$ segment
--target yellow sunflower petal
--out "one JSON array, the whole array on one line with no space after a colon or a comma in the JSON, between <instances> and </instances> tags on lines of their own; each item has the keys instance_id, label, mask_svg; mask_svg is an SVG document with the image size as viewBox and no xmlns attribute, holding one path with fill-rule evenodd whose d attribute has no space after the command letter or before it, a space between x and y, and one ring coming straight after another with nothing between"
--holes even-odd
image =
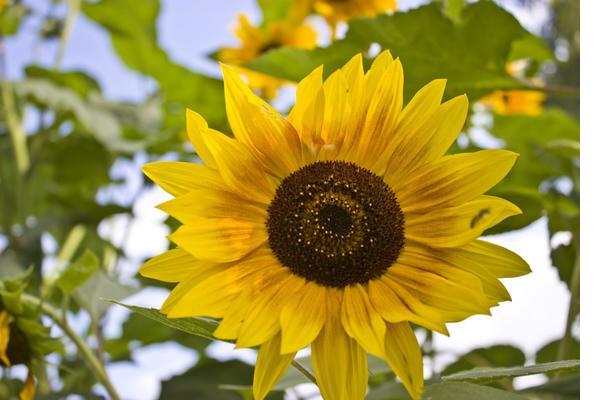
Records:
<instances>
[{"instance_id":1,"label":"yellow sunflower petal","mask_svg":"<svg viewBox=\"0 0 600 400\"><path fill-rule=\"evenodd\" d=\"M271 339L262 344L259 350L254 373L253 388L254 400L263 400L267 395L273 386L284 374L293 360L296 353L280 354L281 342L281 335L277 334Z\"/></svg>"},{"instance_id":2,"label":"yellow sunflower petal","mask_svg":"<svg viewBox=\"0 0 600 400\"><path fill-rule=\"evenodd\" d=\"M231 189L251 199L268 204L274 192L275 188L269 180L263 169L258 164L247 145L208 128L206 122L193 123L196 129L188 132L201 159L210 166L218 170L224 182ZM196 121L200 120L204 121L201 116L188 109L187 118Z\"/></svg>"},{"instance_id":3,"label":"yellow sunflower petal","mask_svg":"<svg viewBox=\"0 0 600 400\"><path fill-rule=\"evenodd\" d=\"M437 207L446 207L461 204L481 195L494 186L508 173L514 164L518 155L512 152L504 150L482 150L482 151L445 156L437 161L426 165L412 172L409 179L400 182L398 186L393 188L404 213L417 212L422 213Z\"/></svg>"},{"instance_id":4,"label":"yellow sunflower petal","mask_svg":"<svg viewBox=\"0 0 600 400\"><path fill-rule=\"evenodd\" d=\"M217 338L225 340L233 340L238 337L240 328L244 320L246 314L252 302L254 293L252 285L248 284L231 303L224 315L216 330L212 334Z\"/></svg>"},{"instance_id":5,"label":"yellow sunflower petal","mask_svg":"<svg viewBox=\"0 0 600 400\"><path fill-rule=\"evenodd\" d=\"M441 310L464 312L472 314L489 314L489 308L498 302L491 300L485 292L479 277L473 274L449 264L442 259L437 258L427 253L420 253L415 250L414 247L404 249L398 262L386 271L386 276L390 277L406 288L416 297L421 298L423 302Z\"/></svg>"},{"instance_id":6,"label":"yellow sunflower petal","mask_svg":"<svg viewBox=\"0 0 600 400\"><path fill-rule=\"evenodd\" d=\"M439 332L443 334L449 334L439 312L437 312L430 307L423 304L410 294L408 290L395 283L389 284L390 278L382 277L384 278L371 280L368 285L369 296L375 310L387 321L392 322L411 321L428 329Z\"/></svg>"},{"instance_id":7,"label":"yellow sunflower petal","mask_svg":"<svg viewBox=\"0 0 600 400\"><path fill-rule=\"evenodd\" d=\"M169 236L170 240L198 259L209 260L217 262L228 262L238 260L267 241L267 235L264 225L253 221L246 221L229 218L198 218L194 224L185 225Z\"/></svg>"},{"instance_id":8,"label":"yellow sunflower petal","mask_svg":"<svg viewBox=\"0 0 600 400\"><path fill-rule=\"evenodd\" d=\"M190 276L176 286L161 308L161 312L167 313L168 317L172 318L203 315L218 318L222 318L232 302L236 299L238 294L252 281L254 274L258 274L262 271L268 271L278 266L274 263L273 257L267 252L257 251L234 265L218 264L205 268Z\"/></svg>"},{"instance_id":9,"label":"yellow sunflower petal","mask_svg":"<svg viewBox=\"0 0 600 400\"><path fill-rule=\"evenodd\" d=\"M173 249L152 258L144 263L141 267L139 273L145 277L166 282L178 282L183 280L192 273L204 268L208 265L212 265L217 264L206 260L202 261L195 258L187 252L181 249Z\"/></svg>"},{"instance_id":10,"label":"yellow sunflower petal","mask_svg":"<svg viewBox=\"0 0 600 400\"><path fill-rule=\"evenodd\" d=\"M477 238L487 229L495 225L508 217L522 213L520 209L508 201L503 199L491 196L480 196L474 200L455 207L437 209L423 215L405 214L405 228L406 238L434 247L455 247L463 245Z\"/></svg>"},{"instance_id":11,"label":"yellow sunflower petal","mask_svg":"<svg viewBox=\"0 0 600 400\"><path fill-rule=\"evenodd\" d=\"M368 94L370 100L360 139L356 148L352 152L353 156L351 159L368 168L378 174L383 174L388 163L387 159L381 157L390 144L394 135L396 135L402 115L403 97L403 71L401 62L396 59L389 63L381 78L374 82L372 78L373 66L366 77L368 88L372 83L377 83L374 93Z\"/></svg>"},{"instance_id":12,"label":"yellow sunflower petal","mask_svg":"<svg viewBox=\"0 0 600 400\"><path fill-rule=\"evenodd\" d=\"M323 306L327 308L328 317L324 326L319 335L311 346L311 356L317 382L322 395L325 400L336 400L340 399L357 400L363 400L366 392L368 376L366 353L357 342L347 335L339 321L341 301L338 289L328 289L327 301Z\"/></svg>"},{"instance_id":13,"label":"yellow sunflower petal","mask_svg":"<svg viewBox=\"0 0 600 400\"><path fill-rule=\"evenodd\" d=\"M422 153L419 158L422 164L434 161L443 156L454 142L462 130L467 116L469 106L467 96L465 95L460 95L442 104L436 114L437 118L431 119L432 125L425 125L426 129L430 129L430 133L428 136L428 141L422 147Z\"/></svg>"},{"instance_id":14,"label":"yellow sunflower petal","mask_svg":"<svg viewBox=\"0 0 600 400\"><path fill-rule=\"evenodd\" d=\"M142 168L146 176L156 183L167 192L175 196L179 196L195 190L200 190L207 187L217 187L222 186L222 181L218 172L206 166L184 162L177 162L159 161L145 164Z\"/></svg>"},{"instance_id":15,"label":"yellow sunflower petal","mask_svg":"<svg viewBox=\"0 0 600 400\"><path fill-rule=\"evenodd\" d=\"M34 376L30 366L28 366L28 373L26 381L24 386L19 394L19 400L33 400L36 392Z\"/></svg>"},{"instance_id":16,"label":"yellow sunflower petal","mask_svg":"<svg viewBox=\"0 0 600 400\"><path fill-rule=\"evenodd\" d=\"M302 288L290 296L283 308L280 315L280 319L282 335L282 342L281 353L285 354L297 351L309 345L316 337L319 333L326 319L326 311L323 305L326 300L326 289L312 282L306 282Z\"/></svg>"},{"instance_id":17,"label":"yellow sunflower petal","mask_svg":"<svg viewBox=\"0 0 600 400\"><path fill-rule=\"evenodd\" d=\"M230 218L243 221L252 222L263 225L267 218L267 211L264 205L250 201L231 191L220 189L207 189L190 192L161 204L157 208L169 214L183 223L194 223L200 218Z\"/></svg>"},{"instance_id":18,"label":"yellow sunflower petal","mask_svg":"<svg viewBox=\"0 0 600 400\"><path fill-rule=\"evenodd\" d=\"M302 165L302 155L300 139L293 126L267 103L254 94L242 81L236 72L230 67L223 65L222 70L224 79L227 116L232 129L237 139L251 148L262 164L279 176L284 177L290 172Z\"/></svg>"},{"instance_id":19,"label":"yellow sunflower petal","mask_svg":"<svg viewBox=\"0 0 600 400\"><path fill-rule=\"evenodd\" d=\"M348 335L353 338L366 350L370 353L381 357L384 353L385 326L385 322L373 307L365 290L361 285L345 286L342 305L341 320L343 326Z\"/></svg>"},{"instance_id":20,"label":"yellow sunflower petal","mask_svg":"<svg viewBox=\"0 0 600 400\"><path fill-rule=\"evenodd\" d=\"M497 279L505 276L495 274L493 269L488 268L488 265L494 264L493 258L476 252L472 257L470 250L473 246L470 243L464 246L456 248L437 249L425 248L421 248L413 245L412 250L436 259L443 263L465 271L478 277L481 282L484 292L493 299L498 302L511 300L510 295L502 283ZM499 258L501 265L510 265L511 262L509 258ZM517 256L518 263L517 266L519 269L523 265L528 268L527 264Z\"/></svg>"},{"instance_id":21,"label":"yellow sunflower petal","mask_svg":"<svg viewBox=\"0 0 600 400\"><path fill-rule=\"evenodd\" d=\"M457 264L475 264L488 271L496 278L508 278L521 276L530 273L531 269L527 262L517 254L501 246L482 240L476 240L452 251L444 254L447 258L449 262Z\"/></svg>"},{"instance_id":22,"label":"yellow sunflower petal","mask_svg":"<svg viewBox=\"0 0 600 400\"><path fill-rule=\"evenodd\" d=\"M9 343L10 335L10 323L11 317L5 309L0 312L0 360L6 367L10 367L11 363L7 355L7 348Z\"/></svg>"},{"instance_id":23,"label":"yellow sunflower petal","mask_svg":"<svg viewBox=\"0 0 600 400\"><path fill-rule=\"evenodd\" d=\"M388 323L385 344L386 355L385 359L395 373L400 379L413 400L417 400L421 398L424 381L423 374L423 365L420 347L412 330L408 322L402 322L394 324Z\"/></svg>"},{"instance_id":24,"label":"yellow sunflower petal","mask_svg":"<svg viewBox=\"0 0 600 400\"><path fill-rule=\"evenodd\" d=\"M291 110L289 114L288 119L295 128L304 143L313 147L320 143L321 131L323 120L323 113L325 101L322 76L324 67L320 66L313 71L299 83L296 92L296 103Z\"/></svg>"},{"instance_id":25,"label":"yellow sunflower petal","mask_svg":"<svg viewBox=\"0 0 600 400\"><path fill-rule=\"evenodd\" d=\"M330 156L321 156L321 158L329 158L336 155L339 150L340 145L347 133L346 127L347 121L350 117L349 88L342 70L336 70L326 81L323 87L325 99L325 107L323 111L323 122L321 130L321 139L327 145L321 150L330 154Z\"/></svg>"},{"instance_id":26,"label":"yellow sunflower petal","mask_svg":"<svg viewBox=\"0 0 600 400\"><path fill-rule=\"evenodd\" d=\"M289 296L293 296L304 284L303 280L292 274L285 268L277 267L280 269L270 277L270 281L264 284L262 289L258 289L255 298L250 306L241 326L236 344L237 347L253 347L261 344L268 340L280 330L279 316L281 312L283 305Z\"/></svg>"},{"instance_id":27,"label":"yellow sunflower petal","mask_svg":"<svg viewBox=\"0 0 600 400\"><path fill-rule=\"evenodd\" d=\"M383 158L389 161L385 174L387 180L394 184L402 180L415 168L431 160L441 157L456 138L462 128L468 107L466 96L459 96L440 105L447 80L439 79L431 82L418 91L403 111L400 120L397 134L391 138L387 151L391 156L384 154Z\"/></svg>"}]
</instances>

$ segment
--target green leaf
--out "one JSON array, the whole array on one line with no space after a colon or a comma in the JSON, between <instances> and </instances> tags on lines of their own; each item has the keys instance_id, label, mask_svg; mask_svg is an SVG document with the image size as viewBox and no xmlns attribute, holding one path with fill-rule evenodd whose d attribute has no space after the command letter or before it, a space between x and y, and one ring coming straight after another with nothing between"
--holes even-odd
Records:
<instances>
[{"instance_id":1,"label":"green leaf","mask_svg":"<svg viewBox=\"0 0 600 400\"><path fill-rule=\"evenodd\" d=\"M212 334L218 325L216 321L205 318L185 318L169 319L157 309L151 308L147 308L124 304L109 298L104 298L105 301L123 306L136 313L172 328L197 336L212 340L221 340L214 337Z\"/></svg>"},{"instance_id":2,"label":"green leaf","mask_svg":"<svg viewBox=\"0 0 600 400\"><path fill-rule=\"evenodd\" d=\"M426 387L422 396L422 400L505 400L524 400L529 399L522 395L489 387L467 383L451 382L445 382L441 383L435 384Z\"/></svg>"},{"instance_id":3,"label":"green leaf","mask_svg":"<svg viewBox=\"0 0 600 400\"><path fill-rule=\"evenodd\" d=\"M536 352L535 359L536 363L545 363L549 362L556 361L558 356L560 343L560 339L551 342L547 344L541 348ZM572 337L570 348L570 353L566 355L567 358L572 359L580 359L580 342L576 339Z\"/></svg>"},{"instance_id":4,"label":"green leaf","mask_svg":"<svg viewBox=\"0 0 600 400\"><path fill-rule=\"evenodd\" d=\"M19 95L26 98L42 108L49 108L58 113L74 117L76 122L80 124L81 130L92 135L107 148L116 151L132 152L143 148L143 144L139 142L134 142L123 139L121 125L118 119L111 113L94 104L93 100L83 99L79 94L68 87L64 87L46 78L30 78L14 84Z\"/></svg>"},{"instance_id":5,"label":"green leaf","mask_svg":"<svg viewBox=\"0 0 600 400\"><path fill-rule=\"evenodd\" d=\"M20 2L0 8L0 36L11 36L17 32L23 20L30 12L29 8Z\"/></svg>"},{"instance_id":6,"label":"green leaf","mask_svg":"<svg viewBox=\"0 0 600 400\"><path fill-rule=\"evenodd\" d=\"M554 59L554 55L552 52L544 42L543 39L532 34L529 34L520 39L514 41L511 48L511 52L509 57L509 61L512 61L524 59L530 59L538 62L542 62Z\"/></svg>"},{"instance_id":7,"label":"green leaf","mask_svg":"<svg viewBox=\"0 0 600 400\"><path fill-rule=\"evenodd\" d=\"M25 68L25 73L28 78L36 78L49 80L62 87L68 87L80 96L84 98L94 92L100 93L101 89L96 80L84 72L82 71L58 71L37 66L29 66Z\"/></svg>"},{"instance_id":8,"label":"green leaf","mask_svg":"<svg viewBox=\"0 0 600 400\"><path fill-rule=\"evenodd\" d=\"M523 365L526 361L526 357L522 350L510 345L495 345L490 347L475 349L463 355L456 361L445 368L441 375L447 375L478 367L488 367L492 366L499 367L508 367L516 365Z\"/></svg>"},{"instance_id":9,"label":"green leaf","mask_svg":"<svg viewBox=\"0 0 600 400\"><path fill-rule=\"evenodd\" d=\"M579 123L559 109L549 109L539 116L521 115L495 115L491 133L503 142L504 147L520 154L515 166L504 180L497 185L490 193L507 199L513 202L523 210L523 214L507 219L487 233L498 233L523 227L545 214L550 214L552 220L553 210L559 207L566 213L578 212L578 206L571 201L571 208L564 201L548 191L541 191L542 186L560 177L568 176L578 181L578 152L576 144L579 140Z\"/></svg>"},{"instance_id":10,"label":"green leaf","mask_svg":"<svg viewBox=\"0 0 600 400\"><path fill-rule=\"evenodd\" d=\"M410 396L404 387L403 384L395 380L393 380L384 383L377 387L369 390L364 400L411 400Z\"/></svg>"},{"instance_id":11,"label":"green leaf","mask_svg":"<svg viewBox=\"0 0 600 400\"><path fill-rule=\"evenodd\" d=\"M293 4L293 0L258 0L258 4L261 10L263 17L262 26L265 27L274 21L286 20L289 16L291 8Z\"/></svg>"},{"instance_id":12,"label":"green leaf","mask_svg":"<svg viewBox=\"0 0 600 400\"><path fill-rule=\"evenodd\" d=\"M69 294L88 280L98 269L100 265L100 261L96 255L87 248L86 251L75 261L69 264L56 281L55 285L62 289L65 293Z\"/></svg>"},{"instance_id":13,"label":"green leaf","mask_svg":"<svg viewBox=\"0 0 600 400\"><path fill-rule=\"evenodd\" d=\"M410 97L420 88L433 79L448 78L446 95L450 97L467 92L471 101L495 89L502 88L518 88L523 85L508 75L505 69L513 42L529 35L512 15L490 1L483 1L464 7L460 23L455 23L443 14L440 4L436 3L405 12L360 19L350 21L346 37L325 48L307 50L286 48L273 50L249 63L247 67L265 73L297 82L319 65L324 64L326 76L340 67L354 55L368 49L372 43L378 43L382 49L389 49L393 55L401 58L405 72L405 95Z\"/></svg>"},{"instance_id":14,"label":"green leaf","mask_svg":"<svg viewBox=\"0 0 600 400\"><path fill-rule=\"evenodd\" d=\"M139 290L133 287L121 284L113 278L102 272L98 272L75 290L74 295L78 304L89 312L91 317L97 322L110 305L101 298L111 298L116 300L120 300L135 293Z\"/></svg>"},{"instance_id":15,"label":"green leaf","mask_svg":"<svg viewBox=\"0 0 600 400\"><path fill-rule=\"evenodd\" d=\"M144 346L152 344L170 341L174 341L189 348L201 352L211 341L207 339L201 339L180 330L175 329L164 324L157 324L155 320L146 317L139 313L132 312L122 326L122 332L118 337L105 340L104 344L105 350L111 357L111 361L124 360L129 359L131 349L136 347L131 346L132 342L136 346ZM143 335L139 334L143 331Z\"/></svg>"},{"instance_id":16,"label":"green leaf","mask_svg":"<svg viewBox=\"0 0 600 400\"><path fill-rule=\"evenodd\" d=\"M457 373L442 377L443 381L460 381L484 383L490 382L509 377L525 376L530 375L552 372L569 372L578 371L580 364L579 360L566 360L521 367L499 368L477 368L467 371Z\"/></svg>"},{"instance_id":17,"label":"green leaf","mask_svg":"<svg viewBox=\"0 0 600 400\"><path fill-rule=\"evenodd\" d=\"M527 388L518 392L525 395L529 398L549 400L580 400L580 374L572 374L572 375L556 377L541 385Z\"/></svg>"},{"instance_id":18,"label":"green leaf","mask_svg":"<svg viewBox=\"0 0 600 400\"><path fill-rule=\"evenodd\" d=\"M253 367L238 361L219 362L211 359L204 359L200 364L181 375L175 376L167 381L163 381L159 400L184 399L238 400L243 400L249 398L237 392L245 392L252 382ZM283 400L283 392L275 392L267 396L267 400Z\"/></svg>"}]
</instances>

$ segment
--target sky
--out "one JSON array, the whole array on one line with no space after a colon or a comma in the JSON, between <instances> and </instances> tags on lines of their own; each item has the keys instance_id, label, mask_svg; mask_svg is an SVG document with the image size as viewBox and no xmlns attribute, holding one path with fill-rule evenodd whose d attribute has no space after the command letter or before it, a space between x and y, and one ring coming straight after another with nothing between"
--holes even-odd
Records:
<instances>
[{"instance_id":1,"label":"sky","mask_svg":"<svg viewBox=\"0 0 600 400\"><path fill-rule=\"evenodd\" d=\"M534 271L529 276L504 281L514 300L493 309L492 316L476 316L449 326L450 337L434 334L434 346L444 354L437 357L435 366L425 365L428 372L433 367L436 371L454 359L456 355L475 348L492 344L514 344L525 351L531 363L534 352L545 344L562 336L565 323L569 297L567 287L559 281L555 268L551 268L545 221L540 220L520 231L486 238L518 253L528 261ZM201 56L225 45L234 45L236 40L231 31L236 15L244 13L257 22L261 16L253 0L212 1L208 0L164 0L158 24L159 42L174 61L196 71L218 76L219 70L215 63ZM109 39L103 30L83 16L78 16L64 57L63 70L82 69L97 79L107 97L116 100L141 101L155 89L152 80L127 69L114 53ZM160 380L184 372L197 361L197 354L176 343L152 345L133 352L133 363L125 362L110 364L107 370L124 399L149 400L157 398L160 390ZM124 245L130 262L125 266L126 273L134 277L141 261L167 249L165 215L153 207L170 197L157 187L143 192L135 203L131 232ZM33 17L17 36L6 41L7 74L12 80L22 77L23 67L34 62L49 66L52 62L56 45L43 46L36 55L35 30L40 20ZM127 182L124 187L103 189L104 199L129 198L141 184L140 166L147 160L142 154L129 163L121 163L112 169L113 177L124 176ZM543 4L531 9L524 9L511 2L502 2L520 19L524 26L536 33L549 14ZM144 290L125 301L130 304L159 307L167 295L168 291L156 288ZM123 232L131 217L119 216L100 225L101 234L119 244L123 242ZM222 343L214 343L209 350L211 356L222 359L237 358L252 362L254 355L250 350L232 350L230 346ZM105 329L108 337L120 335L120 325L127 317L127 310L113 305L109 312ZM24 0L31 7L45 14L50 0ZM538 383L542 377L521 377L518 384L522 387ZM51 255L58 246L49 238L45 238L45 250ZM402 9L409 8L423 2L402 0ZM313 21L321 31L324 25ZM315 391L309 385L303 389ZM293 92L286 97L293 98Z\"/></svg>"}]
</instances>

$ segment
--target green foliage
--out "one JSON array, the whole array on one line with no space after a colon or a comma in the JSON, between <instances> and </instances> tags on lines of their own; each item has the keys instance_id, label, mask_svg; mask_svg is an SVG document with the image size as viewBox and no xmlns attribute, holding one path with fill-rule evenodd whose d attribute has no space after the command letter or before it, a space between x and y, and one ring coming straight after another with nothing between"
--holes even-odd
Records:
<instances>
[{"instance_id":1,"label":"green foliage","mask_svg":"<svg viewBox=\"0 0 600 400\"><path fill-rule=\"evenodd\" d=\"M449 375L443 377L443 381L458 381L484 383L491 382L509 377L525 376L543 373L568 372L572 372L579 371L580 364L579 360L566 360L564 361L557 361L521 367L497 368L478 368Z\"/></svg>"},{"instance_id":2,"label":"green foliage","mask_svg":"<svg viewBox=\"0 0 600 400\"><path fill-rule=\"evenodd\" d=\"M422 399L439 400L453 400L457 399L466 400L479 400L483 399L490 400L525 400L527 398L518 394L489 387L468 383L449 382L445 383L435 384L426 388Z\"/></svg>"},{"instance_id":3,"label":"green foliage","mask_svg":"<svg viewBox=\"0 0 600 400\"><path fill-rule=\"evenodd\" d=\"M80 256L77 260L69 265L62 273L60 277L56 280L55 285L68 294L72 293L75 289L87 281L99 268L99 259L95 254L88 250Z\"/></svg>"},{"instance_id":4,"label":"green foliage","mask_svg":"<svg viewBox=\"0 0 600 400\"><path fill-rule=\"evenodd\" d=\"M29 8L25 5L19 2L12 5L7 6L4 9L0 8L0 35L5 36L9 36L15 34L18 30L23 20L30 12Z\"/></svg>"},{"instance_id":5,"label":"green foliage","mask_svg":"<svg viewBox=\"0 0 600 400\"><path fill-rule=\"evenodd\" d=\"M207 339L216 340L216 339L212 334L218 325L218 322L205 318L185 318L169 319L157 309L147 308L123 304L111 299L106 298L106 301L121 305L129 309L134 312L144 316L169 327L180 330L193 335L202 337Z\"/></svg>"},{"instance_id":6,"label":"green foliage","mask_svg":"<svg viewBox=\"0 0 600 400\"><path fill-rule=\"evenodd\" d=\"M525 363L526 359L525 355L521 349L508 345L496 345L485 348L481 348L473 350L465 354L458 360L446 367L442 373L444 375L450 375L465 370L469 370L478 367L488 367L492 366L509 367L516 365L521 365Z\"/></svg>"},{"instance_id":7,"label":"green foliage","mask_svg":"<svg viewBox=\"0 0 600 400\"><path fill-rule=\"evenodd\" d=\"M497 88L520 88L522 84L508 75L505 69L513 43L529 35L519 24L513 16L492 2L482 1L465 7L462 11L460 22L456 23L446 17L436 3L403 13L354 20L349 23L348 31L344 39L335 42L327 48L308 50L283 48L271 51L248 64L248 68L297 82L319 65L324 64L326 75L339 68L354 55L365 50L373 43L377 43L384 49L389 49L393 55L401 58L406 74L405 95L411 97L422 86L432 80L443 77L448 79L446 97L467 93L471 101Z\"/></svg>"},{"instance_id":8,"label":"green foliage","mask_svg":"<svg viewBox=\"0 0 600 400\"><path fill-rule=\"evenodd\" d=\"M159 0L104 0L96 3L86 3L83 8L85 14L103 27L110 33L114 49L128 67L155 80L160 88L160 95L164 97L165 127L170 133L170 139L177 139L184 128L183 122L186 108L190 108L203 115L213 128L225 128L225 118L223 86L221 81L191 71L171 61L165 51L158 46L155 23L160 10ZM121 17L127 14L127 18Z\"/></svg>"}]
</instances>

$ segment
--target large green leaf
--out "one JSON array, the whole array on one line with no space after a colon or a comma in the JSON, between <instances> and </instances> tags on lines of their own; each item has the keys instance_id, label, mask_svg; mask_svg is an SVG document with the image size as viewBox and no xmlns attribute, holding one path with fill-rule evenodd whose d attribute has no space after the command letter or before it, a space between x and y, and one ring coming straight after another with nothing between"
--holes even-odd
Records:
<instances>
[{"instance_id":1,"label":"large green leaf","mask_svg":"<svg viewBox=\"0 0 600 400\"><path fill-rule=\"evenodd\" d=\"M536 363L545 363L549 362L556 361L559 353L560 339L551 342L545 345L536 352L535 359ZM577 339L573 338L571 342L570 351L566 356L566 358L575 359L580 359L580 343Z\"/></svg>"},{"instance_id":2,"label":"large green leaf","mask_svg":"<svg viewBox=\"0 0 600 400\"><path fill-rule=\"evenodd\" d=\"M61 115L73 117L74 121L82 131L92 135L107 148L116 151L132 152L143 148L143 143L124 140L122 133L122 127L119 120L111 113L94 104L93 99L85 99L70 87L62 86L62 82L57 83L45 77L34 77L15 83L15 88L20 95L43 109L50 109Z\"/></svg>"},{"instance_id":3,"label":"large green leaf","mask_svg":"<svg viewBox=\"0 0 600 400\"><path fill-rule=\"evenodd\" d=\"M578 162L579 123L559 109L551 109L538 116L522 115L495 115L491 133L503 142L504 147L520 154L515 166L505 179L492 190L490 193L510 200L522 209L523 214L506 220L489 231L489 233L497 233L521 228L544 215L548 215L559 212L558 208L572 216L574 211L578 217L578 206L571 201L570 207L549 189L542 187L546 185L552 188L553 180L566 176L578 182Z\"/></svg>"},{"instance_id":4,"label":"large green leaf","mask_svg":"<svg viewBox=\"0 0 600 400\"><path fill-rule=\"evenodd\" d=\"M327 75L341 66L354 55L368 49L372 43L378 43L384 49L389 49L394 56L400 57L405 70L405 94L409 97L430 80L438 78L448 78L447 97L465 93L473 100L495 89L522 87L520 83L508 75L505 69L513 43L530 35L512 15L490 1L482 1L466 6L462 11L460 22L454 22L445 16L437 2L420 8L391 15L382 15L372 18L357 19L350 21L346 37L325 48L310 50L284 48L271 51L246 65L252 69L282 78L298 81L319 65L324 64Z\"/></svg>"},{"instance_id":5,"label":"large green leaf","mask_svg":"<svg viewBox=\"0 0 600 400\"><path fill-rule=\"evenodd\" d=\"M94 320L98 321L110 305L106 302L102 300L103 298L122 299L127 297L137 292L138 288L122 284L116 279L103 272L98 272L89 279L82 285L78 287L74 293L75 298L80 305L87 310L90 315Z\"/></svg>"},{"instance_id":6,"label":"large green leaf","mask_svg":"<svg viewBox=\"0 0 600 400\"><path fill-rule=\"evenodd\" d=\"M190 334L212 340L219 340L212 335L218 324L216 321L205 318L184 318L170 319L168 318L158 310L153 308L147 308L131 305L123 304L113 299L107 298L105 301L120 305L127 308L132 311L169 327L183 331Z\"/></svg>"},{"instance_id":7,"label":"large green leaf","mask_svg":"<svg viewBox=\"0 0 600 400\"><path fill-rule=\"evenodd\" d=\"M443 381L454 381L475 382L482 383L491 382L509 377L525 376L530 375L553 372L571 372L578 371L580 364L579 360L565 360L520 367L500 368L477 368L467 371L460 372L443 377Z\"/></svg>"},{"instance_id":8,"label":"large green leaf","mask_svg":"<svg viewBox=\"0 0 600 400\"><path fill-rule=\"evenodd\" d=\"M210 359L204 359L195 367L180 375L163 382L159 400L183 399L198 400L206 399L217 400L242 400L252 398L246 396L247 388L251 387L253 371L252 367L239 361L232 361L220 362ZM284 397L282 392L273 392L266 398L270 400L280 400Z\"/></svg>"},{"instance_id":9,"label":"large green leaf","mask_svg":"<svg viewBox=\"0 0 600 400\"><path fill-rule=\"evenodd\" d=\"M519 392L525 395L529 398L544 400L580 400L580 374L573 374L565 376L555 377L542 385L531 387L524 389Z\"/></svg>"},{"instance_id":10,"label":"large green leaf","mask_svg":"<svg viewBox=\"0 0 600 400\"><path fill-rule=\"evenodd\" d=\"M526 359L525 355L521 349L508 345L495 345L490 347L475 349L463 355L456 361L445 368L441 375L447 375L478 367L488 367L492 366L499 367L508 367L516 365L521 365L525 363Z\"/></svg>"},{"instance_id":11,"label":"large green leaf","mask_svg":"<svg viewBox=\"0 0 600 400\"><path fill-rule=\"evenodd\" d=\"M494 388L469 383L455 382L445 382L443 383L435 384L426 387L422 396L422 400L510 400L526 400L527 397L511 392L501 390Z\"/></svg>"},{"instance_id":12,"label":"large green leaf","mask_svg":"<svg viewBox=\"0 0 600 400\"><path fill-rule=\"evenodd\" d=\"M28 78L36 78L49 80L62 87L66 87L71 89L80 96L84 98L94 92L100 93L101 91L100 87L96 80L89 75L82 71L58 71L37 66L29 66L25 68L25 73Z\"/></svg>"},{"instance_id":13,"label":"large green leaf","mask_svg":"<svg viewBox=\"0 0 600 400\"><path fill-rule=\"evenodd\" d=\"M197 351L203 350L211 341L205 338L200 338L195 335L191 335L186 332L176 329L164 324L156 323L156 321L145 316L139 313L132 312L122 326L122 332L116 337L105 340L104 344L105 350L110 356L112 361L123 360L129 359L131 350L139 346L143 346L170 341L175 341L180 344ZM139 334L143 331L143 335Z\"/></svg>"},{"instance_id":14,"label":"large green leaf","mask_svg":"<svg viewBox=\"0 0 600 400\"><path fill-rule=\"evenodd\" d=\"M203 115L212 127L223 130L225 126L224 96L222 82L192 71L171 61L165 51L158 46L157 41L156 23L160 10L160 0L105 0L97 2L84 4L83 11L90 18L105 28L110 34L115 51L127 66L140 73L152 77L158 84L160 93L164 96L167 126L171 128L171 135L177 139L179 134L184 128L184 111L187 106Z\"/></svg>"}]
</instances>

